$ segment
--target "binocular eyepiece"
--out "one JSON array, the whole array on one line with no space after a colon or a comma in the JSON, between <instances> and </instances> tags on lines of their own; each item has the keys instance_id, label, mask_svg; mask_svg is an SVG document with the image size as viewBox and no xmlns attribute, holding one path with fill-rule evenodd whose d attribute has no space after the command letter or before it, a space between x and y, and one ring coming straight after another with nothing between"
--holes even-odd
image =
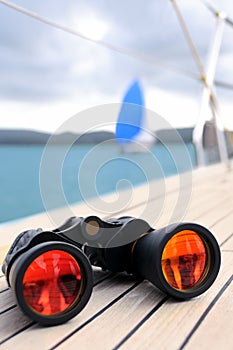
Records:
<instances>
[{"instance_id":1,"label":"binocular eyepiece","mask_svg":"<svg viewBox=\"0 0 233 350\"><path fill-rule=\"evenodd\" d=\"M102 220L96 216L90 216L86 218L78 217L69 218L62 226L52 231L34 230L25 231L18 236L8 252L3 265L3 272L6 276L9 285L15 293L18 304L31 319L43 325L56 325L67 321L78 314L86 305L91 295L93 284L91 264L115 272L125 271L148 280L167 294L178 299L186 299L198 296L207 290L212 284L216 278L220 267L220 250L216 239L208 229L200 225L192 223L181 223L170 225L155 231L145 220L129 217L123 217L115 219Z\"/></svg>"},{"instance_id":2,"label":"binocular eyepiece","mask_svg":"<svg viewBox=\"0 0 233 350\"><path fill-rule=\"evenodd\" d=\"M55 233L51 232L43 232L41 229L25 231L19 235L11 247L5 259L2 270L6 277L9 285L15 293L17 302L25 314L35 321L45 326L57 325L65 322L77 315L86 305L92 293L93 281L92 269L88 259L79 248Z\"/></svg>"}]
</instances>

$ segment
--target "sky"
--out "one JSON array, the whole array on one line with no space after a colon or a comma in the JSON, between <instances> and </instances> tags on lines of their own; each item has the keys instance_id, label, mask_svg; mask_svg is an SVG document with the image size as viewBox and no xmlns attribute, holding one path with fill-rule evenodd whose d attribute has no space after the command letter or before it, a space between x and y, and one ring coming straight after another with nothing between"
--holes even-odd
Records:
<instances>
[{"instance_id":1,"label":"sky","mask_svg":"<svg viewBox=\"0 0 233 350\"><path fill-rule=\"evenodd\" d=\"M22 0L11 0L16 4L75 30L95 40L102 40L113 45L126 49L148 58L152 64L120 53L41 23L7 7L0 3L0 128L18 128L53 132L70 117L86 109L97 105L120 102L127 88L135 78L140 79L145 95L146 106L162 116L174 127L193 126L197 122L202 92L202 83L180 73L180 70L198 75L198 71L182 32L170 0L125 1L61 0L36 0L32 1ZM215 18L199 0L176 0L204 66L207 64L209 51L215 28ZM233 84L233 27L225 25L221 49L216 71L216 80ZM225 126L233 129L233 91L215 87ZM232 0L215 1L208 0L217 10L226 12L229 18L233 19ZM85 130L85 120L80 120L80 131Z\"/></svg>"}]
</instances>

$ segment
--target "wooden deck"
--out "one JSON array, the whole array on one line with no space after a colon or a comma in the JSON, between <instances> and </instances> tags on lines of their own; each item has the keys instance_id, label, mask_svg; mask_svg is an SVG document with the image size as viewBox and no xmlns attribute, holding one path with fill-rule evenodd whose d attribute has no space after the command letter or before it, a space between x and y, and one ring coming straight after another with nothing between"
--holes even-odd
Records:
<instances>
[{"instance_id":1,"label":"wooden deck","mask_svg":"<svg viewBox=\"0 0 233 350\"><path fill-rule=\"evenodd\" d=\"M130 276L113 274L96 269L94 272L95 284L91 299L86 307L80 314L70 321L60 326L45 328L34 323L24 315L16 305L13 294L8 288L4 277L0 276L0 339L2 349L40 349L136 349L225 349L233 349L233 172L222 165L217 165L206 168L195 170L192 175L192 191L189 205L181 220L196 222L206 226L214 233L221 247L222 259L221 269L217 279L211 288L202 295L189 301L181 302L170 299L147 281L141 282ZM26 229L39 227L48 228L53 227L49 217L45 214L40 214L0 228L0 259L2 260L9 245L17 234ZM161 204L161 199L158 194L158 182L150 185L155 194L148 205L145 200L145 186L139 187L134 190L134 195L127 209L110 216L134 215L139 217L147 204L145 214L150 222ZM170 217L180 191L178 177L166 179L166 198L160 215L156 223L156 228L167 224ZM77 205L72 208L78 217L94 214L104 217L100 212L91 209L84 205ZM56 211L61 223L64 219L63 210ZM111 200L112 196L107 196L107 200ZM176 213L177 218L182 213Z\"/></svg>"}]
</instances>

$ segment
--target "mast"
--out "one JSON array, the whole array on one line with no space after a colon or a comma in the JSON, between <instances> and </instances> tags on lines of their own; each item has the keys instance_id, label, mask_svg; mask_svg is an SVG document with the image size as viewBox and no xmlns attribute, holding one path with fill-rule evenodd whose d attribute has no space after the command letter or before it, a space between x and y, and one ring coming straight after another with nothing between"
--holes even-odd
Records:
<instances>
[{"instance_id":1,"label":"mast","mask_svg":"<svg viewBox=\"0 0 233 350\"><path fill-rule=\"evenodd\" d=\"M228 158L223 125L222 121L220 117L217 104L215 99L212 94L213 85L219 53L221 45L225 21L225 15L222 13L215 13L216 19L216 27L209 53L209 57L205 74L202 78L203 84L204 84L198 120L193 133L193 141L195 145L196 149L197 157L197 162L198 166L204 166L205 164L203 142L203 136L204 126L207 119L206 111L210 106L210 101L212 104L213 117L214 119L216 128L217 140L220 158L221 162L227 162Z\"/></svg>"}]
</instances>

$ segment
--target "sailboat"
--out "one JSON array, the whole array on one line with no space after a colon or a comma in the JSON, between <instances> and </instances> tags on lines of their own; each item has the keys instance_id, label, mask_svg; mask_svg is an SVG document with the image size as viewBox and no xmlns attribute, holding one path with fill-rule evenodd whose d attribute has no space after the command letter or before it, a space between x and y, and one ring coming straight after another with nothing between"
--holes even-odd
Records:
<instances>
[{"instance_id":1,"label":"sailboat","mask_svg":"<svg viewBox=\"0 0 233 350\"><path fill-rule=\"evenodd\" d=\"M154 142L154 137L149 131L146 125L146 118L144 104L144 98L143 94L142 89L138 80L135 80L130 86L124 96L121 107L118 117L115 134L117 142L122 152L145 152L151 147Z\"/></svg>"}]
</instances>

